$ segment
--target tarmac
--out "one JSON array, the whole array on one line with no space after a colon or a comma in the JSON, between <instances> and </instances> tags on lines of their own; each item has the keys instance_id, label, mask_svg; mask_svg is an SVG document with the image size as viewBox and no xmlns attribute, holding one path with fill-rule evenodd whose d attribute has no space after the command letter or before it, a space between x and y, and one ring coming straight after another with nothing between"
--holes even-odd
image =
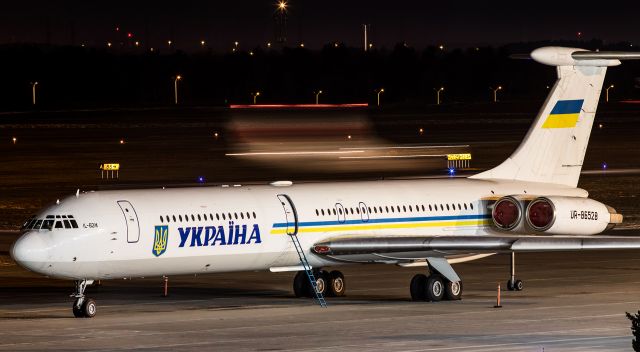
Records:
<instances>
[{"instance_id":1,"label":"tarmac","mask_svg":"<svg viewBox=\"0 0 640 352\"><path fill-rule=\"evenodd\" d=\"M524 281L525 289L519 293L504 290L509 268L509 255L498 255L473 262L454 265L464 281L463 301L431 303L411 301L408 288L411 277L422 269L382 265L351 266L342 268L347 280L347 297L328 298L328 308L321 308L310 299L294 297L291 289L293 274L256 272L169 278L169 297L162 297L162 283L160 278L106 281L87 289L88 295L98 301L98 315L92 319L75 319L71 311L71 283L39 277L11 264L0 265L0 350L12 351L67 350L98 351L136 350L173 351L231 350L236 351L304 351L327 350L374 351L623 351L631 349L630 323L624 313L640 311L640 259L635 251L617 252L557 253L522 254L517 256L517 277ZM498 283L502 283L501 308L495 308Z\"/></svg>"},{"instance_id":2,"label":"tarmac","mask_svg":"<svg viewBox=\"0 0 640 352\"><path fill-rule=\"evenodd\" d=\"M379 170L330 171L341 165L341 161L310 160L318 169L294 170L226 157L225 153L244 147L224 127L228 115L214 119L215 111L204 110L195 112L153 112L131 116L130 112L106 112L102 115L44 114L0 120L0 195L0 229L0 262L0 351L80 350L85 351L147 350L292 351L334 350L365 351L631 351L631 323L624 314L640 310L640 256L635 251L619 251L518 254L516 276L525 282L524 292L504 291L509 272L509 255L497 255L469 263L453 265L464 281L463 301L430 303L410 301L409 287L411 277L425 268L403 268L391 265L342 266L348 290L344 298L328 298L328 308L321 308L309 299L295 298L292 291L293 273L246 272L169 278L169 297L162 297L162 278L103 281L101 286L90 286L86 293L98 302L98 315L92 319L75 319L72 314L72 282L43 278L16 266L7 254L21 221L46 204L77 190L192 183L201 174L210 182L349 179L389 177L396 173L382 171L389 161L382 163ZM625 216L625 232L613 230L613 234L640 235L640 189L637 146L639 108L616 105L605 109L597 118L579 186L590 191L590 197L612 206ZM424 117L422 113L373 116L374 127L361 130L360 141L375 131L392 145L405 143L439 145L446 143L469 144L473 154L472 167L485 168L503 161L519 143L533 116L483 112L473 119L465 113ZM398 163L401 178L446 171L432 160L411 159L411 170ZM123 166L120 180L101 180L97 165L103 162L120 162ZM502 308L495 308L498 283L502 284ZM333 122L343 119L342 112L333 112ZM10 142L12 135L18 137L16 145ZM220 141L211 137L220 130ZM416 132L424 126L425 136Z\"/></svg>"}]
</instances>

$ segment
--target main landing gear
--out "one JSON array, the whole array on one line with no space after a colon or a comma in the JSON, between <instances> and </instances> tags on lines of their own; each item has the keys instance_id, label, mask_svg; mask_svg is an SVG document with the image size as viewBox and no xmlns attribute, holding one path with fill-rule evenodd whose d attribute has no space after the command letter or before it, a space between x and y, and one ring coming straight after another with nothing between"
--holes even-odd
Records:
<instances>
[{"instance_id":1,"label":"main landing gear","mask_svg":"<svg viewBox=\"0 0 640 352\"><path fill-rule=\"evenodd\" d=\"M515 252L511 252L510 273L510 278L507 282L507 289L510 291L522 291L524 288L523 281L516 279L515 274Z\"/></svg>"},{"instance_id":2,"label":"main landing gear","mask_svg":"<svg viewBox=\"0 0 640 352\"><path fill-rule=\"evenodd\" d=\"M460 300L462 296L463 286L461 281L457 281L453 282L448 280L438 273L433 271L430 275L418 274L413 277L410 284L410 291L412 300L417 301L422 301L437 302L443 300Z\"/></svg>"},{"instance_id":3,"label":"main landing gear","mask_svg":"<svg viewBox=\"0 0 640 352\"><path fill-rule=\"evenodd\" d=\"M319 292L326 296L340 297L345 295L346 287L344 276L341 272L336 270L329 272L324 270L314 271L317 288ZM293 284L294 293L296 297L314 297L315 295L312 287L305 271L298 271L294 279Z\"/></svg>"},{"instance_id":4,"label":"main landing gear","mask_svg":"<svg viewBox=\"0 0 640 352\"><path fill-rule=\"evenodd\" d=\"M97 312L97 306L95 300L91 298L85 297L84 292L87 285L91 285L93 282L93 280L79 280L75 282L75 292L70 296L76 299L73 304L73 313L76 318L91 318L95 316Z\"/></svg>"}]
</instances>

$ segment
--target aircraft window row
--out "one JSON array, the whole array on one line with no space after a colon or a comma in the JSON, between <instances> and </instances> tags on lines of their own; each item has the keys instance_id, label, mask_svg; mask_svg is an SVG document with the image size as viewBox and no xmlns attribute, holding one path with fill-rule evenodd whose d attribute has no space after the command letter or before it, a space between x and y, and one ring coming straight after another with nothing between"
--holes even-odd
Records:
<instances>
[{"instance_id":1,"label":"aircraft window row","mask_svg":"<svg viewBox=\"0 0 640 352\"><path fill-rule=\"evenodd\" d=\"M185 214L184 217L180 214L181 215L166 215L164 216L160 215L160 223L168 222L167 223L173 222L204 221L214 221L214 214L210 213L208 214L204 213L202 214L189 214L191 215ZM219 221L222 220L233 220L256 219L257 217L256 212L236 212L232 213L215 213L215 220Z\"/></svg>"},{"instance_id":2,"label":"aircraft window row","mask_svg":"<svg viewBox=\"0 0 640 352\"><path fill-rule=\"evenodd\" d=\"M35 229L45 229L52 230L53 228L60 229L67 229L78 228L77 222L72 215L46 215L45 219L39 219L34 216L28 219L23 225L22 230Z\"/></svg>"},{"instance_id":3,"label":"aircraft window row","mask_svg":"<svg viewBox=\"0 0 640 352\"><path fill-rule=\"evenodd\" d=\"M338 207L323 209L315 209L316 216L347 215L353 215L367 212L370 214L374 214L412 212L426 212L427 210L431 212L438 211L452 211L473 210L474 208L473 203L458 203L456 204L453 203L449 204L436 204L418 205L412 206L414 205L392 206L373 206L358 208L346 208Z\"/></svg>"}]
</instances>

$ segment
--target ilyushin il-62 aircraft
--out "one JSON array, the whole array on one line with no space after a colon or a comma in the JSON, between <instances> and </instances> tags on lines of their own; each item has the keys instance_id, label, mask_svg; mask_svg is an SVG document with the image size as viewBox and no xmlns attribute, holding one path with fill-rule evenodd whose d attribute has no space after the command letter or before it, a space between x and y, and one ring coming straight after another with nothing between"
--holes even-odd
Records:
<instances>
[{"instance_id":1,"label":"ilyushin il-62 aircraft","mask_svg":"<svg viewBox=\"0 0 640 352\"><path fill-rule=\"evenodd\" d=\"M85 288L96 280L242 271L297 272L293 284L295 295L313 297L325 305L324 295L341 296L345 294L345 278L339 270L328 271L323 268L360 263L378 263L425 267L425 274L416 274L409 284L411 299L419 301L460 300L463 292L463 282L451 265L481 258L496 253L512 253L511 274L507 285L510 290L521 290L524 284L514 276L514 252L535 252L640 248L640 238L597 236L604 231L622 222L622 216L612 208L588 197L588 192L577 186L607 67L620 65L624 59L640 59L640 53L600 52L561 47L543 47L533 51L529 57L540 63L556 67L558 78L522 143L512 155L497 167L466 178L391 180L294 184L286 180L258 186L178 188L79 192L57 202L25 222L22 235L11 248L11 255L19 265L45 276L75 281L73 312L76 317L94 317L97 309L95 300L85 296Z\"/></svg>"}]
</instances>

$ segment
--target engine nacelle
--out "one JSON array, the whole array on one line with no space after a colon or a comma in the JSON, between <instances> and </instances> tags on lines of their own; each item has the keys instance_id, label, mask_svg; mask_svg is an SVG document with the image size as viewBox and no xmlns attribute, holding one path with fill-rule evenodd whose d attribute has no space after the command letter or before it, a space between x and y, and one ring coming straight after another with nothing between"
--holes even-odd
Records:
<instances>
[{"instance_id":1,"label":"engine nacelle","mask_svg":"<svg viewBox=\"0 0 640 352\"><path fill-rule=\"evenodd\" d=\"M622 222L622 215L616 213L614 209L592 199L586 198L572 197L553 196L549 197L539 197L530 202L526 208L525 215L526 223L528 227L537 232L541 232L552 235L594 235L600 233L617 224Z\"/></svg>"}]
</instances>

